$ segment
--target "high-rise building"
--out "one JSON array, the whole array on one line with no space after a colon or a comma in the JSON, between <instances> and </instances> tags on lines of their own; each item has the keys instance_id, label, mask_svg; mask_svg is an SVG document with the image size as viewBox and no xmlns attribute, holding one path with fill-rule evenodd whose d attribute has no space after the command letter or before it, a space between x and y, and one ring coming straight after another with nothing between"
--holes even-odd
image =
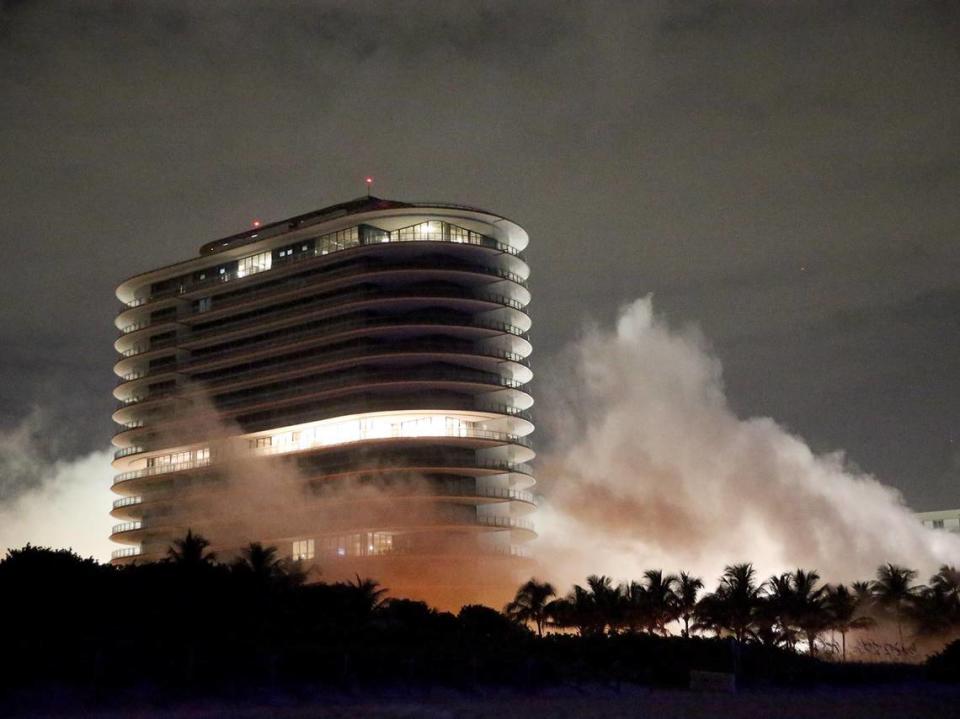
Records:
<instances>
[{"instance_id":1,"label":"high-rise building","mask_svg":"<svg viewBox=\"0 0 960 719\"><path fill-rule=\"evenodd\" d=\"M406 203L365 197L203 244L198 257L131 277L120 285L116 374L115 494L113 540L126 546L114 552L113 563L162 560L173 541L190 529L207 537L222 559L256 540L332 579L355 574L376 577L398 592L474 598L478 588L514 566L534 533L530 435L534 428L528 412L534 401L524 387L531 379L525 230L494 213L459 205Z\"/></svg>"}]
</instances>

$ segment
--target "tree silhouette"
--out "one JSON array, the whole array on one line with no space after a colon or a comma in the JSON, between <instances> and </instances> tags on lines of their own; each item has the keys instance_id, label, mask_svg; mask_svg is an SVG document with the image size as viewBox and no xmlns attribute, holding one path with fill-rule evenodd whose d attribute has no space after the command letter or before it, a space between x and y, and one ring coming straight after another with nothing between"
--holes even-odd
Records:
<instances>
[{"instance_id":1,"label":"tree silhouette","mask_svg":"<svg viewBox=\"0 0 960 719\"><path fill-rule=\"evenodd\" d=\"M798 568L790 577L793 592L790 616L793 622L806 638L810 655L816 656L816 640L829 626L829 617L824 607L825 587L817 587L820 577L816 571L806 571Z\"/></svg>"},{"instance_id":2,"label":"tree silhouette","mask_svg":"<svg viewBox=\"0 0 960 719\"><path fill-rule=\"evenodd\" d=\"M215 553L206 550L210 545L209 540L199 534L194 534L189 528L186 535L180 539L174 540L173 544L168 550L168 558L174 564L186 569L194 569L212 565L216 557Z\"/></svg>"},{"instance_id":3,"label":"tree silhouette","mask_svg":"<svg viewBox=\"0 0 960 719\"><path fill-rule=\"evenodd\" d=\"M863 609L864 602L857 593L851 591L844 584L828 587L825 598L824 607L828 615L829 627L841 634L842 661L846 662L846 635L850 630L866 628L875 625L875 621L871 616L857 614Z\"/></svg>"},{"instance_id":4,"label":"tree silhouette","mask_svg":"<svg viewBox=\"0 0 960 719\"><path fill-rule=\"evenodd\" d=\"M381 585L375 580L369 578L363 579L357 574L354 582L348 582L344 586L348 588L349 603L359 618L368 618L383 602L389 590Z\"/></svg>"},{"instance_id":5,"label":"tree silhouette","mask_svg":"<svg viewBox=\"0 0 960 719\"><path fill-rule=\"evenodd\" d=\"M539 637L543 637L543 627L549 616L548 608L551 598L556 597L556 589L548 582L538 582L535 578L531 578L518 589L514 598L505 608L504 613L513 620L519 623L526 624L532 622L535 626Z\"/></svg>"},{"instance_id":6,"label":"tree silhouette","mask_svg":"<svg viewBox=\"0 0 960 719\"><path fill-rule=\"evenodd\" d=\"M760 588L756 582L756 573L751 563L742 563L725 567L718 587L704 608L709 609L711 623L732 633L738 643L743 643L749 635L760 601Z\"/></svg>"},{"instance_id":7,"label":"tree silhouette","mask_svg":"<svg viewBox=\"0 0 960 719\"><path fill-rule=\"evenodd\" d=\"M794 617L795 603L795 593L791 573L783 573L770 577L764 585L765 595L759 599L755 622L755 633L761 642L770 646L783 645L794 650L798 639Z\"/></svg>"},{"instance_id":8,"label":"tree silhouette","mask_svg":"<svg viewBox=\"0 0 960 719\"><path fill-rule=\"evenodd\" d=\"M548 605L547 610L555 625L562 628L575 628L580 636L589 636L603 633L605 622L599 610L595 595L589 590L579 585L575 585L565 597L554 600Z\"/></svg>"},{"instance_id":9,"label":"tree silhouette","mask_svg":"<svg viewBox=\"0 0 960 719\"><path fill-rule=\"evenodd\" d=\"M644 571L644 592L649 620L649 630L653 633L667 634L666 625L678 617L677 596L674 590L674 586L678 580L673 574L664 576L662 570L657 569Z\"/></svg>"},{"instance_id":10,"label":"tree silhouette","mask_svg":"<svg viewBox=\"0 0 960 719\"><path fill-rule=\"evenodd\" d=\"M960 571L952 566L942 565L939 570L930 580L930 588L939 592L951 602L960 608Z\"/></svg>"},{"instance_id":11,"label":"tree silhouette","mask_svg":"<svg viewBox=\"0 0 960 719\"><path fill-rule=\"evenodd\" d=\"M693 576L686 572L681 571L676 583L675 592L677 600L677 613L683 624L682 636L690 637L690 621L694 616L699 593L703 589L704 584L701 578Z\"/></svg>"},{"instance_id":12,"label":"tree silhouette","mask_svg":"<svg viewBox=\"0 0 960 719\"><path fill-rule=\"evenodd\" d=\"M943 565L936 574L931 577L929 586L919 588L908 611L921 634L931 635L949 630L952 626L960 623L960 572L951 566Z\"/></svg>"},{"instance_id":13,"label":"tree silhouette","mask_svg":"<svg viewBox=\"0 0 960 719\"><path fill-rule=\"evenodd\" d=\"M878 568L877 579L871 583L871 590L878 604L894 615L897 625L900 648L904 647L902 624L905 615L909 609L910 605L917 595L919 588L912 585L913 580L918 576L916 571L888 563Z\"/></svg>"}]
</instances>

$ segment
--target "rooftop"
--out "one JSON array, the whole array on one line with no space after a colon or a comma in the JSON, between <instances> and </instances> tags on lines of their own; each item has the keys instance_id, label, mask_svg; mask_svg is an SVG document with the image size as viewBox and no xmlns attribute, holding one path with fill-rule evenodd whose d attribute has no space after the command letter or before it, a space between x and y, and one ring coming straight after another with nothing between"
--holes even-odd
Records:
<instances>
[{"instance_id":1,"label":"rooftop","mask_svg":"<svg viewBox=\"0 0 960 719\"><path fill-rule=\"evenodd\" d=\"M354 214L383 210L424 207L459 209L500 217L495 213L461 204L441 203L405 202L380 198L370 195L366 195L297 216L262 225L252 229L203 244L199 251L201 256L215 254L240 245L274 236L302 226L307 226Z\"/></svg>"}]
</instances>

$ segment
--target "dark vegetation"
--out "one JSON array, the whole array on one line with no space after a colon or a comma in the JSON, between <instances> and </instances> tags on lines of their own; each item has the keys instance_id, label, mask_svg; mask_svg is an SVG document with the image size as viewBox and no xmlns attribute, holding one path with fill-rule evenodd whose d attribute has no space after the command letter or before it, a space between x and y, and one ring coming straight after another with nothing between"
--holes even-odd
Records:
<instances>
[{"instance_id":1,"label":"dark vegetation","mask_svg":"<svg viewBox=\"0 0 960 719\"><path fill-rule=\"evenodd\" d=\"M887 564L873 582L852 587L819 586L816 573L799 571L758 584L751 565L728 566L716 590L701 596L702 582L696 577L647 572L642 581L615 586L606 577L592 577L559 599L551 586L531 579L502 612L483 606L466 606L457 614L436 611L422 602L386 597L387 590L371 579L306 585L299 566L279 559L275 549L253 544L233 563L218 563L202 537L189 534L174 545L166 562L116 568L60 550L30 547L10 551L0 563L0 610L4 619L0 657L0 689L58 684L107 690L144 686L193 692L284 683L341 687L442 684L462 688L491 683L522 688L540 685L631 682L654 686L686 687L691 669L736 672L740 686L875 682L923 678L924 666L845 661L842 647L828 638L862 631L877 621L890 621L900 648L925 632L946 633L960 622L959 573L945 566L926 587L914 587L912 572ZM960 648L956 643L929 664L934 678L957 680Z\"/></svg>"}]
</instances>

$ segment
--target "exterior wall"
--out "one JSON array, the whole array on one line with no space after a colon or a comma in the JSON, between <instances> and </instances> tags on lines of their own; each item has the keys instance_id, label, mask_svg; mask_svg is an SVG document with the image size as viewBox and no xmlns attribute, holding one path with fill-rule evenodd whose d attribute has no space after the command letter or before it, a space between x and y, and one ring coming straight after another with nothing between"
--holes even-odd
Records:
<instances>
[{"instance_id":1,"label":"exterior wall","mask_svg":"<svg viewBox=\"0 0 960 719\"><path fill-rule=\"evenodd\" d=\"M220 556L232 555L251 541L261 541L331 577L375 569L401 586L422 584L432 567L434 584L477 583L475 562L512 567L534 532L528 515L534 510L530 408L534 400L524 388L531 378L525 232L504 218L471 208L415 205L365 198L205 245L199 258L131 278L117 289L123 308L118 316L115 459L114 541L126 545L113 554L115 563L163 559L172 541L191 529L209 538Z\"/></svg>"},{"instance_id":2,"label":"exterior wall","mask_svg":"<svg viewBox=\"0 0 960 719\"><path fill-rule=\"evenodd\" d=\"M956 533L960 533L960 509L946 510L918 513L917 516L925 527L933 529L940 529Z\"/></svg>"}]
</instances>

